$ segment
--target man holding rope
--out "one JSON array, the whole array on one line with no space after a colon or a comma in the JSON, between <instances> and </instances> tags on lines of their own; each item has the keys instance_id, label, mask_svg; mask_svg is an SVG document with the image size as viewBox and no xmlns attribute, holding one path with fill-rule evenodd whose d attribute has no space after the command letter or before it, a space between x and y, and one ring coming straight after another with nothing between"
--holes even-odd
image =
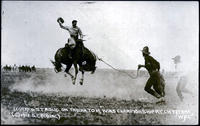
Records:
<instances>
[{"instance_id":1,"label":"man holding rope","mask_svg":"<svg viewBox=\"0 0 200 126\"><path fill-rule=\"evenodd\" d=\"M145 65L140 65L139 63L138 68L138 70L142 67L146 68L150 76L150 77L147 82L145 86L144 90L155 97L159 99L160 98L165 96L165 90L164 92L165 85L165 81L163 77L159 71L160 69L160 63L153 58L150 54L148 46L146 46L142 49L144 50L141 50L145 61ZM154 90L150 88L153 86Z\"/></svg>"}]
</instances>

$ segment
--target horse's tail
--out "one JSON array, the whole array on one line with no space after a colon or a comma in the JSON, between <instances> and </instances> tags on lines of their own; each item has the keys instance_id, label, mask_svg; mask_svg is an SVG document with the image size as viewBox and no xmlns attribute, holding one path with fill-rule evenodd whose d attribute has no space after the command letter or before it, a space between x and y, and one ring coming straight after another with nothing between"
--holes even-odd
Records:
<instances>
[{"instance_id":1,"label":"horse's tail","mask_svg":"<svg viewBox=\"0 0 200 126\"><path fill-rule=\"evenodd\" d=\"M98 58L99 59L97 55L92 51L88 49L91 53L95 59L95 62Z\"/></svg>"}]
</instances>

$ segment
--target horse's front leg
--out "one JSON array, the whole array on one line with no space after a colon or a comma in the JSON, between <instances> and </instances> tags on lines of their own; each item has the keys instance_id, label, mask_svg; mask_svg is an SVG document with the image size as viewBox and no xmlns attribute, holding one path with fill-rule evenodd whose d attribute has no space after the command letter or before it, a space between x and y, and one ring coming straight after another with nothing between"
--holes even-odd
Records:
<instances>
[{"instance_id":1,"label":"horse's front leg","mask_svg":"<svg viewBox=\"0 0 200 126\"><path fill-rule=\"evenodd\" d=\"M69 75L70 75L71 78L74 79L74 76L69 72L65 72ZM67 77L66 73L64 76Z\"/></svg>"},{"instance_id":2,"label":"horse's front leg","mask_svg":"<svg viewBox=\"0 0 200 126\"><path fill-rule=\"evenodd\" d=\"M65 71L69 76L70 74L70 76L73 82L74 77L69 71L70 67L71 69L72 64L67 64L66 67ZM64 76L67 77L66 73Z\"/></svg>"},{"instance_id":3,"label":"horse's front leg","mask_svg":"<svg viewBox=\"0 0 200 126\"><path fill-rule=\"evenodd\" d=\"M78 72L78 70L77 63L74 63L75 72L75 76L73 80L73 84L75 84Z\"/></svg>"}]
</instances>

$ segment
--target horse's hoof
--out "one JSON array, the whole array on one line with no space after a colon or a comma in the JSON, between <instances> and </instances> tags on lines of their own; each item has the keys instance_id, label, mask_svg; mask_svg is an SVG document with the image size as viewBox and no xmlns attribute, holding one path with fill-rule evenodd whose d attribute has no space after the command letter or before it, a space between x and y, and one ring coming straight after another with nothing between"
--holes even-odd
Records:
<instances>
[{"instance_id":1,"label":"horse's hoof","mask_svg":"<svg viewBox=\"0 0 200 126\"><path fill-rule=\"evenodd\" d=\"M83 85L83 79L80 79L80 83L79 81L80 85Z\"/></svg>"},{"instance_id":2,"label":"horse's hoof","mask_svg":"<svg viewBox=\"0 0 200 126\"><path fill-rule=\"evenodd\" d=\"M73 82L74 86L76 82L74 80Z\"/></svg>"},{"instance_id":3,"label":"horse's hoof","mask_svg":"<svg viewBox=\"0 0 200 126\"><path fill-rule=\"evenodd\" d=\"M72 75L71 78L72 82L75 82L75 79Z\"/></svg>"}]
</instances>

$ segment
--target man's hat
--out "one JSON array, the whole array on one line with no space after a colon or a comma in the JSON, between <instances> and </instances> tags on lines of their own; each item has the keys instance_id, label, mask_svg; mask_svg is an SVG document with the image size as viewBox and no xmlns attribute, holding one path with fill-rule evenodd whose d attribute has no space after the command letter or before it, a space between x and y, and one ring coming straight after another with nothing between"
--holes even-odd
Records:
<instances>
[{"instance_id":1,"label":"man's hat","mask_svg":"<svg viewBox=\"0 0 200 126\"><path fill-rule=\"evenodd\" d=\"M171 59L175 61L174 62L178 63L181 62L181 58L180 55L178 55L173 58Z\"/></svg>"},{"instance_id":2,"label":"man's hat","mask_svg":"<svg viewBox=\"0 0 200 126\"><path fill-rule=\"evenodd\" d=\"M77 22L77 20L73 20L72 23Z\"/></svg>"},{"instance_id":3,"label":"man's hat","mask_svg":"<svg viewBox=\"0 0 200 126\"><path fill-rule=\"evenodd\" d=\"M150 54L148 46L146 46L142 49L144 50L140 50L145 54Z\"/></svg>"},{"instance_id":4,"label":"man's hat","mask_svg":"<svg viewBox=\"0 0 200 126\"><path fill-rule=\"evenodd\" d=\"M64 19L61 17L60 16L57 20L58 24L59 22L64 23Z\"/></svg>"}]
</instances>

